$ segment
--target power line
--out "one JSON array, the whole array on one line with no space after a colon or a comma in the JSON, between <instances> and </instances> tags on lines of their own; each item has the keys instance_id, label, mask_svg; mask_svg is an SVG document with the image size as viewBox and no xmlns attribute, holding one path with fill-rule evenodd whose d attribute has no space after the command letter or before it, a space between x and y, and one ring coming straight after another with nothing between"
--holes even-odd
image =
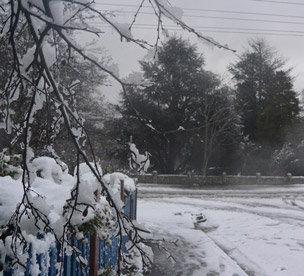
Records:
<instances>
[{"instance_id":1,"label":"power line","mask_svg":"<svg viewBox=\"0 0 304 276\"><path fill-rule=\"evenodd\" d=\"M194 11L213 12L225 13L238 14L254 15L263 16L283 17L290 18L299 18L303 19L304 17L304 16L292 15L281 14L265 13L252 12L238 11L219 10L215 9L201 9L185 8L181 7L182 10ZM120 4L100 3L96 3L96 5L113 6L115 6L120 7L118 6L125 7L138 7L138 5L124 4ZM150 6L142 6L145 8L153 8ZM260 1L258 0L251 0L254 1Z\"/></svg>"},{"instance_id":2,"label":"power line","mask_svg":"<svg viewBox=\"0 0 304 276\"><path fill-rule=\"evenodd\" d=\"M213 30L209 30L203 29L202 31L210 33L218 33L235 34L254 35L264 35L279 36L304 37L304 32L302 35L301 33L297 34L272 33L256 32L241 32L235 31ZM133 26L134 29L151 30L155 31L156 27L156 26L147 27L135 26L137 25ZM101 27L105 27L109 28L112 26L106 25L102 25L102 23L92 23ZM167 30L174 31L183 31L182 29L176 28L166 28Z\"/></svg>"},{"instance_id":3,"label":"power line","mask_svg":"<svg viewBox=\"0 0 304 276\"><path fill-rule=\"evenodd\" d=\"M304 34L304 31L289 30L275 29L268 29L252 28L234 27L230 27L210 26L200 26L194 25L196 26L191 26L192 28L199 29L210 29L227 30L231 30L248 31L267 32L289 33L300 34ZM145 24L141 23L137 23L133 26L148 27L157 28L157 25L147 23ZM164 28L168 29L169 28L174 28L177 26L175 25L164 25ZM102 23L91 21L89 21L89 23L98 24L99 24L103 26L107 26Z\"/></svg>"},{"instance_id":4,"label":"power line","mask_svg":"<svg viewBox=\"0 0 304 276\"><path fill-rule=\"evenodd\" d=\"M304 4L304 3L294 2L278 1L262 0L252 0L250 1L263 2L278 4L284 4L295 5L299 5L303 6Z\"/></svg>"},{"instance_id":5,"label":"power line","mask_svg":"<svg viewBox=\"0 0 304 276\"><path fill-rule=\"evenodd\" d=\"M287 24L300 25L304 25L304 22L296 22L286 21L274 20L258 19L240 18L232 17L228 17L212 16L194 15L185 15L185 17L203 18L208 19L214 19L229 20L244 21L261 22L274 23ZM148 12L141 12L141 14L150 15L154 15L154 13ZM134 14L134 12L130 11L123 11L120 13Z\"/></svg>"},{"instance_id":6,"label":"power line","mask_svg":"<svg viewBox=\"0 0 304 276\"><path fill-rule=\"evenodd\" d=\"M251 31L268 32L276 32L291 33L304 34L304 31L287 30L269 29L264 29L248 28L244 28L238 27L240 28L234 27L222 27L204 26L193 26L193 28L210 29L220 29L237 30Z\"/></svg>"}]
</instances>

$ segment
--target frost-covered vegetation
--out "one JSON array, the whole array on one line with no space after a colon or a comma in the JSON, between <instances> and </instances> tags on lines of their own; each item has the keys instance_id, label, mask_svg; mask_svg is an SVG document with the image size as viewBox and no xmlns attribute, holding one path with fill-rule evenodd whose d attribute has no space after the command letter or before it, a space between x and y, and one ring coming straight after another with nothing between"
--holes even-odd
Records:
<instances>
[{"instance_id":1,"label":"frost-covered vegetation","mask_svg":"<svg viewBox=\"0 0 304 276\"><path fill-rule=\"evenodd\" d=\"M57 164L54 159L47 157L39 157L34 159L29 163L32 180L31 191L24 195L22 180L20 169L9 164L9 157L4 155L3 162L7 163L11 171L15 171L14 178L8 175L1 178L0 185L1 192L0 199L0 224L3 228L0 243L0 248L1 264L4 265L5 261L5 256L13 253L11 247L13 243L12 236L8 235L4 226L9 224L12 228L9 231L13 231L12 219L16 210L16 206L23 201L23 196L26 196L28 203L32 205L35 210L44 215L44 221L37 220L36 216L28 214L21 217L18 226L22 231L22 235L25 241L20 241L14 246L25 245L24 251L16 250L16 257L19 261L15 268L21 274L24 269L20 263L26 263L29 256L29 246L31 246L31 275L39 275L39 265L33 257L37 254L48 253L50 249L56 247L56 237L61 237L64 235L63 231L67 230L70 238L83 239L89 231L92 235L95 230L101 239L106 240L107 245L111 243L111 237L115 234L117 220L116 216L102 191L101 186L97 179L92 173L89 167L85 163L79 164L79 171L75 170L75 175L69 174L67 166L63 163ZM109 188L110 193L116 204L122 210L122 203L120 199L120 181L124 179L124 193L129 194L135 192L135 183L132 179L121 173L105 174L102 179ZM71 194L78 192L78 205L77 209L73 210L73 217L69 211L69 205ZM74 253L72 244L67 242L62 251L67 255ZM25 206L19 206L19 212L25 212ZM43 239L39 238L39 233L45 233ZM102 173L101 168L97 167L99 173ZM74 188L78 180L77 191ZM68 227L65 223L70 220ZM83 261L79 255L79 260ZM46 226L45 221L48 222Z\"/></svg>"},{"instance_id":2,"label":"frost-covered vegetation","mask_svg":"<svg viewBox=\"0 0 304 276\"><path fill-rule=\"evenodd\" d=\"M132 27L138 16L145 1L141 3L132 23L128 25L116 22L111 13L97 9L95 3L87 0L72 1L18 0L1 0L0 5L0 14L1 26L0 41L1 57L0 104L1 150L5 143L8 149L1 157L1 195L0 199L1 213L0 245L2 265L6 254L10 256L15 275L23 275L27 258L27 250L31 244L35 253L42 253L55 242L60 244L62 258L64 253L75 254L79 263L86 265L81 252L69 243L70 235L75 235L80 238L87 231L94 229L103 238L108 238L109 231L115 227L115 234L119 239L119 255L115 271L119 276L130 261L123 251L123 238L126 234L130 241L128 245L140 261L141 271L133 272L139 275L147 272L151 264L151 259L144 249L139 227L122 210L122 203L117 194L118 188L117 179L124 179L127 192L134 190L134 182L122 174L103 175L98 163L89 134L94 132L92 120L103 116L103 112L93 113L88 111L101 108L90 92L95 89L94 79L100 78L102 83L108 77L119 83L126 97L131 84L119 79L116 65L104 59L92 56L89 48L78 44L74 33L89 33L99 38L104 31L88 26L88 20L92 19L98 20L110 27L119 35L122 41L132 42L139 47L148 48L153 46L143 40L134 38L132 34ZM181 20L182 14L181 10L170 5L168 1L154 0L148 2L154 9L158 25L155 47L157 48L164 17L168 18L212 45L228 49L211 38L205 37L188 26ZM39 270L33 253L33 265L31 275L39 275ZM56 267L60 276L63 270L63 262L59 260ZM133 161L141 166L143 161L138 152ZM72 157L67 167L61 160L68 155ZM68 167L72 167L71 162L75 164L74 176L68 174ZM10 163L15 157L20 158L17 164ZM37 237L37 233L45 235L40 241ZM82 108L86 104L90 104L90 108ZM144 158L147 162L148 153ZM8 136L4 136L4 130Z\"/></svg>"}]
</instances>

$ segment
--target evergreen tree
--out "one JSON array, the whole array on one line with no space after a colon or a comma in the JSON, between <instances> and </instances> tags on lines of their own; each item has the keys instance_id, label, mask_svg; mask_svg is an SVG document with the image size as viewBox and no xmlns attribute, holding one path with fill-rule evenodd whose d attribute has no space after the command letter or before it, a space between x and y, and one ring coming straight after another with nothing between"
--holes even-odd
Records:
<instances>
[{"instance_id":1,"label":"evergreen tree","mask_svg":"<svg viewBox=\"0 0 304 276\"><path fill-rule=\"evenodd\" d=\"M162 173L179 173L191 170L201 173L205 173L216 146L220 144L218 140L224 136L223 131L228 129L228 120L233 113L226 88L222 88L218 76L204 69L204 59L197 51L195 46L184 40L176 37L172 37L162 45L158 52L157 59L153 61L141 61L145 88L133 87L128 90L128 97L124 96L121 109L122 118L115 120L117 122L111 122L112 128L119 125L120 133L116 132L117 137L122 137L126 140L132 135L137 147L143 151L149 151L152 155L150 159L155 168Z\"/></svg>"},{"instance_id":2,"label":"evergreen tree","mask_svg":"<svg viewBox=\"0 0 304 276\"><path fill-rule=\"evenodd\" d=\"M296 94L293 88L292 80L289 70L283 70L284 61L278 57L274 50L268 46L264 40L254 40L249 43L249 47L240 57L238 61L230 66L230 71L233 75L236 85L236 101L239 113L240 113L244 127L244 136L248 135L251 140L260 144L268 145L273 149L277 146L282 144L284 137L284 129L292 123L299 113L299 102Z\"/></svg>"}]
</instances>

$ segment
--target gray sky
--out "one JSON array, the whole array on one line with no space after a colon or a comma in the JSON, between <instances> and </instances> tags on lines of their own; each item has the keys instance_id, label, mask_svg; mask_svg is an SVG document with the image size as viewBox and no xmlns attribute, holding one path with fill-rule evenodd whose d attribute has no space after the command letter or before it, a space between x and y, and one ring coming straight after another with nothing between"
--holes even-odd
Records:
<instances>
[{"instance_id":1,"label":"gray sky","mask_svg":"<svg viewBox=\"0 0 304 276\"><path fill-rule=\"evenodd\" d=\"M272 0L268 1L262 0L170 0L171 5L182 8L184 13L182 18L185 23L201 31L203 35L212 37L217 41L223 44L227 44L231 48L237 50L237 54L241 54L247 46L247 41L252 38L265 38L270 45L275 47L279 55L286 59L286 66L293 69L292 74L295 78L295 88L299 93L304 87L304 0L284 0L278 1ZM121 42L119 36L109 28L104 28L106 33L102 36L98 44L106 49L108 53L119 66L120 76L124 77L133 72L141 70L137 61L142 59L146 52L138 46L125 42ZM227 71L227 66L237 58L235 54L227 50L215 48L211 49L203 44L193 35L189 34L185 31L176 31L173 22L165 20L163 25L169 25L170 34L177 34L189 39L193 43L197 44L199 51L204 54L207 68L220 75L229 82L230 77ZM115 20L124 23L130 23L136 10L134 6L140 4L141 0L96 0L98 10L113 10L117 12ZM151 8L143 8L142 13L138 17L132 33L134 37L146 40L154 45L156 37L156 18ZM110 101L118 101L119 86L115 85L111 88L106 88L103 92ZM149 5L147 0L145 5Z\"/></svg>"}]
</instances>

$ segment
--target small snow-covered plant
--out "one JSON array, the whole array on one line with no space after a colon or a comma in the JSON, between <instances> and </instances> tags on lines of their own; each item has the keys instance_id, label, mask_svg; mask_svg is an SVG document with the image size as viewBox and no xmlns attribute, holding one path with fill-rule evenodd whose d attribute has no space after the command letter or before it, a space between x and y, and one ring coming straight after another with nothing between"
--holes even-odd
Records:
<instances>
[{"instance_id":1,"label":"small snow-covered plant","mask_svg":"<svg viewBox=\"0 0 304 276\"><path fill-rule=\"evenodd\" d=\"M278 149L273 152L272 157L272 162L271 166L274 174L281 173L286 170L291 169L292 169L292 164L297 162L298 160L296 155L296 151L291 143L285 143L282 147L281 149Z\"/></svg>"},{"instance_id":2,"label":"small snow-covered plant","mask_svg":"<svg viewBox=\"0 0 304 276\"><path fill-rule=\"evenodd\" d=\"M228 48L208 37L204 36L183 22L181 9L174 7L166 0L142 0L131 24L116 23L111 14L98 8L93 1L87 0L48 0L6 0L0 2L0 31L1 47L6 46L5 52L8 57L8 63L5 69L6 83L0 82L0 127L13 137L11 144L22 149L22 174L19 181L5 178L0 183L6 187L15 187L17 192L13 198L2 197L1 206L14 206L14 211L10 218L5 216L11 212L1 213L0 247L2 259L7 253L13 258L12 267L18 275L24 273L27 256L24 252L32 244L33 256L32 264L36 264L35 255L44 252L56 242L61 245L61 257L64 253L75 254L82 265L86 265L80 252L71 243L69 239L74 230L78 238L82 237L81 227L87 226L89 232L94 227L100 236L107 235L109 228L114 221L117 227L116 236L120 237L119 250L122 258L117 261L116 272L119 276L127 260L123 251L123 236L128 235L131 242L130 247L137 250L141 260L143 274L149 267L152 262L141 245L142 240L138 227L122 212L122 203L104 181L96 161L90 162L83 145L90 145L90 140L82 118L77 111L76 106L75 88L78 82L74 80L64 83L62 81L60 66L71 65L70 61L74 58L84 60L99 69L121 85L123 92L128 97L126 88L132 84L125 82L119 78L114 66L106 66L76 42L75 33L89 33L98 37L103 34L103 30L89 26L88 21L92 19L102 21L102 26L111 27L120 37L122 41L131 42L146 49L153 45L132 36L132 28L146 1L153 9L158 20L156 48L160 37L160 33L164 28L162 18L168 18L186 30L193 33L205 41L222 48ZM69 135L71 145L74 149L77 162L75 177L70 176L51 146L62 126ZM36 159L39 155L32 146L43 138L47 141L45 150L56 159ZM81 174L80 162L84 162L90 171L90 175ZM38 275L40 271L39 265L33 265L31 275ZM58 269L59 276L63 273L63 262L59 260ZM108 214L114 218L108 222L106 218ZM134 115L141 119L134 106ZM95 159L93 150L90 155ZM103 196L98 199L98 193ZM106 222L104 227L103 216Z\"/></svg>"},{"instance_id":3,"label":"small snow-covered plant","mask_svg":"<svg viewBox=\"0 0 304 276\"><path fill-rule=\"evenodd\" d=\"M104 269L98 273L98 276L109 276L113 275L113 271L111 267L107 265L106 265Z\"/></svg>"},{"instance_id":4,"label":"small snow-covered plant","mask_svg":"<svg viewBox=\"0 0 304 276\"><path fill-rule=\"evenodd\" d=\"M151 154L146 151L145 154L140 154L135 144L130 142L129 145L129 147L131 155L129 159L130 168L134 170L136 170L137 173L142 174L146 173L150 165L150 161L149 159L150 155Z\"/></svg>"},{"instance_id":5,"label":"small snow-covered plant","mask_svg":"<svg viewBox=\"0 0 304 276\"><path fill-rule=\"evenodd\" d=\"M19 178L22 171L20 167L21 157L20 155L7 155L6 153L6 149L4 149L3 152L0 153L0 177L6 176L10 176L14 178Z\"/></svg>"},{"instance_id":6,"label":"small snow-covered plant","mask_svg":"<svg viewBox=\"0 0 304 276\"><path fill-rule=\"evenodd\" d=\"M292 148L290 143L285 143L281 149L277 150L275 150L272 157L274 162L278 164L280 164L287 161L288 160L294 157L295 154Z\"/></svg>"}]
</instances>

